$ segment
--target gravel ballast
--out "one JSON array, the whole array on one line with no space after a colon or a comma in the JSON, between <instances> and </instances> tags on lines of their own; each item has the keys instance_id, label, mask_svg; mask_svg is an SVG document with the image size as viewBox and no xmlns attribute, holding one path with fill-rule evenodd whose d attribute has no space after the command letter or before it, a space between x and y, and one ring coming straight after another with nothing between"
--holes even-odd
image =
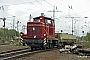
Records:
<instances>
[{"instance_id":1,"label":"gravel ballast","mask_svg":"<svg viewBox=\"0 0 90 60\"><path fill-rule=\"evenodd\" d=\"M39 53L33 54L26 57L25 57L14 59L12 60L90 60L90 57L82 57L74 54L66 53L60 53L59 50L60 49L56 50L50 51ZM27 48L29 46L16 46L4 45L0 45L0 52L4 52L10 50L14 50L18 49Z\"/></svg>"},{"instance_id":2,"label":"gravel ballast","mask_svg":"<svg viewBox=\"0 0 90 60\"><path fill-rule=\"evenodd\" d=\"M17 46L5 45L0 45L0 53L3 52L9 51L12 50L20 49L24 48L28 48L28 46Z\"/></svg>"},{"instance_id":3,"label":"gravel ballast","mask_svg":"<svg viewBox=\"0 0 90 60\"><path fill-rule=\"evenodd\" d=\"M79 57L78 55L72 54L68 53L70 54L64 53L59 53L59 50L55 50L53 51L49 51L35 54L31 55L27 57L19 58L16 60L90 60L90 57L86 58L88 57Z\"/></svg>"}]
</instances>

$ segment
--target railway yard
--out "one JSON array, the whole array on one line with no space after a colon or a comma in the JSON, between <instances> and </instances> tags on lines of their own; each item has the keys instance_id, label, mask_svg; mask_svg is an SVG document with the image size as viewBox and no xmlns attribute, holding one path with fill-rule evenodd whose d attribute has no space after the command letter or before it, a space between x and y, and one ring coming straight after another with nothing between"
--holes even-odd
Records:
<instances>
[{"instance_id":1,"label":"railway yard","mask_svg":"<svg viewBox=\"0 0 90 60\"><path fill-rule=\"evenodd\" d=\"M62 0L24 0L11 0L5 1L7 0L1 0L0 7L0 60L90 60L90 7L90 1L88 0L83 1L81 0L74 1L68 0L70 1Z\"/></svg>"},{"instance_id":2,"label":"railway yard","mask_svg":"<svg viewBox=\"0 0 90 60\"><path fill-rule=\"evenodd\" d=\"M87 48L83 48L84 44L82 47L83 40L82 42L78 42L76 35L73 35L73 32L72 34L66 33L55 33L55 27L54 23L55 24L53 19L48 17L45 17L43 13L41 13L41 16L33 18L33 22L27 22L27 34L24 34L22 31L20 34L21 37L20 38L18 37L17 39L7 40L4 39L0 40L0 60L90 60L90 48L89 46L87 50ZM89 41L85 41L83 42L88 42L90 45L90 42Z\"/></svg>"},{"instance_id":3,"label":"railway yard","mask_svg":"<svg viewBox=\"0 0 90 60\"><path fill-rule=\"evenodd\" d=\"M54 49L46 50L42 50L38 51L40 50L36 51L31 51L29 47L27 46L18 46L4 45L0 45L0 60L90 60L90 55L88 56L80 56L80 54L75 54L67 52L60 53L59 50L60 49ZM88 49L89 54L90 52L90 50ZM82 50L81 48L80 51Z\"/></svg>"}]
</instances>

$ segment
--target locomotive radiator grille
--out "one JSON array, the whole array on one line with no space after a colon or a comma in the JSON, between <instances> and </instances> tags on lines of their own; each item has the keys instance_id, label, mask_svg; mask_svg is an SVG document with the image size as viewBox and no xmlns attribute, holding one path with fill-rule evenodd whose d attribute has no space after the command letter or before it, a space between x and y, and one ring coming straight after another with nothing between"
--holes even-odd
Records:
<instances>
[{"instance_id":1,"label":"locomotive radiator grille","mask_svg":"<svg viewBox=\"0 0 90 60\"><path fill-rule=\"evenodd\" d=\"M30 34L29 32L30 37L34 37L32 38L36 37L34 38L40 37L40 33L41 29L40 27L30 27Z\"/></svg>"}]
</instances>

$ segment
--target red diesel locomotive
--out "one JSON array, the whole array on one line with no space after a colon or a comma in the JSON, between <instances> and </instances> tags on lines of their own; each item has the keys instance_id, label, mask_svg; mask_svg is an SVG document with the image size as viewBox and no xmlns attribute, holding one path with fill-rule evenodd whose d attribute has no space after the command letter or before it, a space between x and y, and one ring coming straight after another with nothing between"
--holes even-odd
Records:
<instances>
[{"instance_id":1,"label":"red diesel locomotive","mask_svg":"<svg viewBox=\"0 0 90 60\"><path fill-rule=\"evenodd\" d=\"M55 38L54 34L55 36L55 24L54 20L48 17L45 17L44 14L41 14L41 16L33 18L33 22L27 22L27 34L21 33L21 38L23 38L23 45L27 44L27 45L31 47L32 51L34 49L40 48L41 49L51 48L58 47L58 40L59 39Z\"/></svg>"}]
</instances>

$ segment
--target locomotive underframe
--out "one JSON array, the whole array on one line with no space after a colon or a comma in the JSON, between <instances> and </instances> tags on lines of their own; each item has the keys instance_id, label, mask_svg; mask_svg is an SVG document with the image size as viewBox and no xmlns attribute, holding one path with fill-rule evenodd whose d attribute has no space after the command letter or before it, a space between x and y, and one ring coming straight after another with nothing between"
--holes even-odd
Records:
<instances>
[{"instance_id":1,"label":"locomotive underframe","mask_svg":"<svg viewBox=\"0 0 90 60\"><path fill-rule=\"evenodd\" d=\"M24 38L23 41L23 45L27 44L27 45L31 47L32 51L34 49L42 49L51 48L49 49L53 48L58 47L58 43L59 43L57 39L47 38Z\"/></svg>"}]
</instances>

